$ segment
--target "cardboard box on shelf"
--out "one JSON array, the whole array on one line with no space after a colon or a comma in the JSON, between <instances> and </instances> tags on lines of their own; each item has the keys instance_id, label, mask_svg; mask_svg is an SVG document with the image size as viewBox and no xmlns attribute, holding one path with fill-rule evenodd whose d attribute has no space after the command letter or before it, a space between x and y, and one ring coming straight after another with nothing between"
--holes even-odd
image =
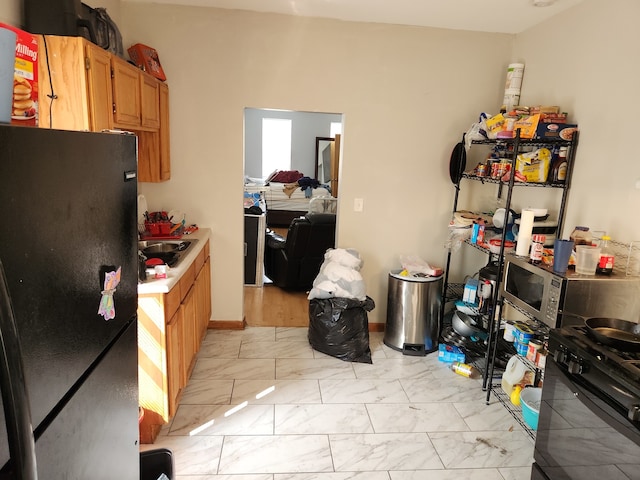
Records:
<instances>
[{"instance_id":1,"label":"cardboard box on shelf","mask_svg":"<svg viewBox=\"0 0 640 480\"><path fill-rule=\"evenodd\" d=\"M11 123L23 126L38 126L38 47L36 37L30 33L4 23L0 23L0 28L4 28L15 32L17 36L16 44L14 78L11 119Z\"/></svg>"},{"instance_id":2,"label":"cardboard box on shelf","mask_svg":"<svg viewBox=\"0 0 640 480\"><path fill-rule=\"evenodd\" d=\"M574 132L578 130L578 124L556 123L539 123L536 129L535 138L538 139L554 139L571 140Z\"/></svg>"}]
</instances>

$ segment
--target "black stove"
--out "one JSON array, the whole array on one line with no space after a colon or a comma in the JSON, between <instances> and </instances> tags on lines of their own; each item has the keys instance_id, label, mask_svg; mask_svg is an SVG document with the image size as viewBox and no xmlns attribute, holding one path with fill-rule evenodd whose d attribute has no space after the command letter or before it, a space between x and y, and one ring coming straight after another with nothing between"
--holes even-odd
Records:
<instances>
[{"instance_id":1,"label":"black stove","mask_svg":"<svg viewBox=\"0 0 640 480\"><path fill-rule=\"evenodd\" d=\"M640 353L620 350L600 343L593 338L585 325L571 325L549 331L549 356L546 362L534 456L535 462L532 469L532 479L555 480L611 480L640 478Z\"/></svg>"},{"instance_id":2,"label":"black stove","mask_svg":"<svg viewBox=\"0 0 640 480\"><path fill-rule=\"evenodd\" d=\"M549 336L549 352L559 366L564 367L569 374L578 378L589 385L593 389L599 390L616 402L621 412L625 409L629 420L640 421L640 352L633 352L623 351L599 343L590 336L585 326L570 326L551 330Z\"/></svg>"}]
</instances>

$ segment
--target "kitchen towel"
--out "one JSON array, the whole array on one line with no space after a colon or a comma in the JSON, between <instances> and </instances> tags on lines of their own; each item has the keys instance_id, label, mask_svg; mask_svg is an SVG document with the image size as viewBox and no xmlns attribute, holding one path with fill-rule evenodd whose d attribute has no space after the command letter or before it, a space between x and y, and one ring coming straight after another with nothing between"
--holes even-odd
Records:
<instances>
[{"instance_id":1,"label":"kitchen towel","mask_svg":"<svg viewBox=\"0 0 640 480\"><path fill-rule=\"evenodd\" d=\"M532 232L535 217L534 210L528 209L523 209L521 214L520 225L518 232L518 235L516 249L516 255L521 256L528 256L531 242Z\"/></svg>"}]
</instances>

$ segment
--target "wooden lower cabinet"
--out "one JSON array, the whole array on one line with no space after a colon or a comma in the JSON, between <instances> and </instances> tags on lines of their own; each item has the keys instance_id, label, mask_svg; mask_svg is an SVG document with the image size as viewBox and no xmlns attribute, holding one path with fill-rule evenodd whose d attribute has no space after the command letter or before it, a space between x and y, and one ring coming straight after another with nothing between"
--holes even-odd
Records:
<instances>
[{"instance_id":1,"label":"wooden lower cabinet","mask_svg":"<svg viewBox=\"0 0 640 480\"><path fill-rule=\"evenodd\" d=\"M166 294L140 294L138 301L138 352L139 374L139 401L144 410L144 416L140 425L140 443L147 444L154 442L161 428L165 424L175 415L184 388L187 384L194 367L197 353L209 322L211 311L209 242L207 242L195 261L189 267L174 288Z\"/></svg>"}]
</instances>

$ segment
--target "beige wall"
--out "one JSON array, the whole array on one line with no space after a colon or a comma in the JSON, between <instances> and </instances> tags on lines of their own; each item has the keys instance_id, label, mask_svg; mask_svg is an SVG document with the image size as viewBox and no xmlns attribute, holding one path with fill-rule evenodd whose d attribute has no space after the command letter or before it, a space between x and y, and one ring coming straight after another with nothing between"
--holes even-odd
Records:
<instances>
[{"instance_id":1,"label":"beige wall","mask_svg":"<svg viewBox=\"0 0 640 480\"><path fill-rule=\"evenodd\" d=\"M386 308L386 272L397 266L400 253L415 253L436 264L445 262L443 247L453 194L447 172L450 150L480 111L496 109L502 94L505 66L512 60L526 63L522 103L558 103L578 121L582 132L565 226L565 237L576 223L607 230L622 242L640 238L636 209L640 202L640 192L634 185L640 178L640 165L632 140L637 136L632 118L640 99L636 85L640 70L640 60L633 50L639 43L640 33L633 23L640 15L640 4L635 0L587 1L539 27L514 37L435 29L351 23L209 9L138 4L112 0L106 6L125 37L125 47L138 41L157 47L171 90L173 177L166 185L141 185L152 208L179 208L189 213L191 220L214 229L213 295L215 320L239 320L242 316L242 109L247 106L345 113L345 127L339 225L339 246L359 249L365 261L364 274L370 296L378 303L369 320L384 323ZM490 204L494 192L474 185L461 193L463 202ZM0 20L19 23L19 1L0 2ZM532 205L551 192L524 193L514 200L518 207ZM469 273L485 259L464 249L459 256ZM364 198L364 213L353 212L353 198Z\"/></svg>"},{"instance_id":2,"label":"beige wall","mask_svg":"<svg viewBox=\"0 0 640 480\"><path fill-rule=\"evenodd\" d=\"M369 315L372 322L386 321L387 271L399 266L399 253L415 253L436 264L444 264L444 243L454 190L447 176L450 150L482 109L499 107L512 36L396 26L354 23L225 10L122 3L121 14L126 46L140 41L157 49L171 89L172 179L167 184L141 186L152 208L180 208L201 225L213 227L213 318L220 320L242 319L243 249L242 204L243 147L243 110L246 106L343 113L345 120L339 207L338 246L356 248L362 254L367 292L379 306ZM354 198L364 198L364 212L353 212Z\"/></svg>"},{"instance_id":3,"label":"beige wall","mask_svg":"<svg viewBox=\"0 0 640 480\"><path fill-rule=\"evenodd\" d=\"M518 56L527 60L523 86L523 102L530 104L543 103L563 105L579 123L581 133L567 215L565 234L575 225L587 224L593 229L607 230L613 238L623 241L640 240L640 190L635 186L640 180L640 154L634 140L638 138L637 122L633 120L636 106L640 105L640 92L637 87L640 77L640 56L636 53L640 40L640 32L636 24L640 14L640 3L635 0L613 0L605 2L588 0L581 5L545 23L543 28L533 29L517 36L515 50Z\"/></svg>"},{"instance_id":4,"label":"beige wall","mask_svg":"<svg viewBox=\"0 0 640 480\"><path fill-rule=\"evenodd\" d=\"M5 0L0 3L0 22L10 24L16 26L20 26L21 22L21 2L18 0Z\"/></svg>"}]
</instances>

